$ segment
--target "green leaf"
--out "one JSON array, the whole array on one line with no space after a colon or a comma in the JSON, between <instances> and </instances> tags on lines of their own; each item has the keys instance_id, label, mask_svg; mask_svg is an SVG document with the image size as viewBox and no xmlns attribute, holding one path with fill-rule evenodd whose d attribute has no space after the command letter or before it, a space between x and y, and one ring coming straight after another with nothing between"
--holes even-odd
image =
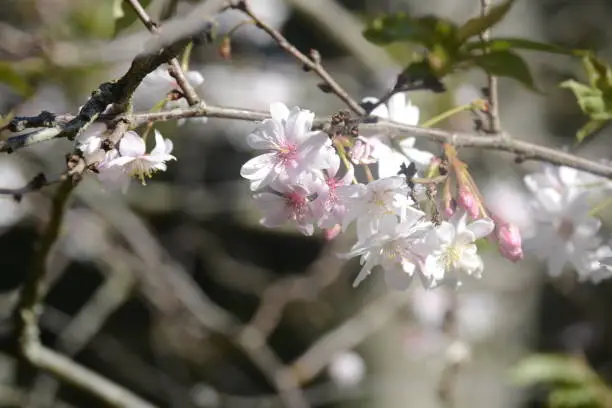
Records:
<instances>
[{"instance_id":1,"label":"green leaf","mask_svg":"<svg viewBox=\"0 0 612 408\"><path fill-rule=\"evenodd\" d=\"M32 94L33 90L27 80L21 75L18 72L10 62L0 61L0 83L4 83L11 87L13 90L23 96L27 96Z\"/></svg>"},{"instance_id":2,"label":"green leaf","mask_svg":"<svg viewBox=\"0 0 612 408\"><path fill-rule=\"evenodd\" d=\"M465 49L468 51L489 49L491 51L504 51L514 49L518 49L544 52L567 55L583 55L587 51L577 50L570 50L554 44L545 43L519 38L496 38L483 42L479 40L465 44Z\"/></svg>"},{"instance_id":3,"label":"green leaf","mask_svg":"<svg viewBox=\"0 0 612 408\"><path fill-rule=\"evenodd\" d=\"M515 366L511 372L511 378L514 383L518 385L534 385L542 383L552 383L575 386L596 384L598 380L597 376L593 372L585 363L573 357L559 355L539 354L535 354L524 359Z\"/></svg>"},{"instance_id":4,"label":"green leaf","mask_svg":"<svg viewBox=\"0 0 612 408\"><path fill-rule=\"evenodd\" d=\"M521 57L511 51L496 51L473 57L471 62L484 70L488 73L495 76L512 78L520 82L531 90L536 92L540 92L535 86L529 67Z\"/></svg>"},{"instance_id":5,"label":"green leaf","mask_svg":"<svg viewBox=\"0 0 612 408\"><path fill-rule=\"evenodd\" d=\"M459 43L462 43L474 36L478 35L487 29L493 26L503 19L503 18L510 9L514 1L515 0L507 0L502 3L491 8L488 14L470 19L458 29L457 36Z\"/></svg>"},{"instance_id":6,"label":"green leaf","mask_svg":"<svg viewBox=\"0 0 612 408\"><path fill-rule=\"evenodd\" d=\"M429 48L438 43L449 43L455 40L457 27L449 21L432 16L428 16L417 18L413 18L406 13L401 12L382 16L374 19L369 22L363 32L364 37L371 42L380 45L386 45L400 41L408 41L422 44Z\"/></svg>"},{"instance_id":7,"label":"green leaf","mask_svg":"<svg viewBox=\"0 0 612 408\"><path fill-rule=\"evenodd\" d=\"M115 0L100 0L93 2L76 2L75 7L71 12L71 17L74 27L74 35L92 38L106 39L111 38L115 31Z\"/></svg>"},{"instance_id":8,"label":"green leaf","mask_svg":"<svg viewBox=\"0 0 612 408\"><path fill-rule=\"evenodd\" d=\"M417 35L416 27L414 25L413 20L407 13L397 13L395 14L382 16L374 19L369 22L363 32L363 36L370 42L380 45L387 45L396 41L413 40Z\"/></svg>"},{"instance_id":9,"label":"green leaf","mask_svg":"<svg viewBox=\"0 0 612 408\"><path fill-rule=\"evenodd\" d=\"M587 73L591 87L599 89L603 91L612 90L612 68L605 62L592 55L585 55L583 58L583 64Z\"/></svg>"},{"instance_id":10,"label":"green leaf","mask_svg":"<svg viewBox=\"0 0 612 408\"><path fill-rule=\"evenodd\" d=\"M125 13L122 6L124 0L113 0L113 18L116 20L121 18L125 16Z\"/></svg>"},{"instance_id":11,"label":"green leaf","mask_svg":"<svg viewBox=\"0 0 612 408\"><path fill-rule=\"evenodd\" d=\"M582 111L592 119L601 120L612 119L612 104L611 95L607 96L602 90L585 85L574 80L567 80L560 84L560 87L569 89L573 92Z\"/></svg>"},{"instance_id":12,"label":"green leaf","mask_svg":"<svg viewBox=\"0 0 612 408\"><path fill-rule=\"evenodd\" d=\"M593 119L589 121L578 130L576 134L577 143L581 143L585 138L590 136L597 131L602 128L605 124L609 122L609 120L597 120Z\"/></svg>"},{"instance_id":13,"label":"green leaf","mask_svg":"<svg viewBox=\"0 0 612 408\"><path fill-rule=\"evenodd\" d=\"M601 396L591 387L572 387L570 388L559 388L552 390L548 398L549 406L552 408L576 408L599 407L605 406L605 401L601 401Z\"/></svg>"}]
</instances>

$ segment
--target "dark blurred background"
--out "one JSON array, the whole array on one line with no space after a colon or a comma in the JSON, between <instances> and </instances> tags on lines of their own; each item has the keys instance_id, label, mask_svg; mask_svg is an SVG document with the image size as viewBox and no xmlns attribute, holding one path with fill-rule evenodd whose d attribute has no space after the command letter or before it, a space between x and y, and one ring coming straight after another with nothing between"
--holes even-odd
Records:
<instances>
[{"instance_id":1,"label":"dark blurred background","mask_svg":"<svg viewBox=\"0 0 612 408\"><path fill-rule=\"evenodd\" d=\"M610 283L576 285L570 278L551 283L542 266L530 259L511 265L490 248L485 254L485 277L458 292L459 339L448 339L441 327L449 296L444 289L426 292L416 285L404 293L390 293L376 273L356 290L351 285L360 265L342 260L335 254L348 251L354 240L351 232L327 243L322 236L305 237L289 229L270 230L260 227L247 183L239 178L239 168L252 155L243 141L256 124L211 119L205 124L159 123L156 128L173 140L178 161L143 187L134 182L125 196L104 193L93 178L80 185L70 208L60 243L50 262L49 291L41 321L43 342L163 407L230 407L276 406L275 387L249 353L265 354L242 328L255 329L301 382L313 406L439 407L436 391L445 365L457 358L463 362L455 383L455 407L492 407L541 406L546 399L538 393L526 393L508 382L507 369L532 351L583 352L602 375L610 376L611 347ZM0 0L0 80L9 66L25 79L27 89L0 82L0 114L35 115L43 109L58 113L76 112L99 83L120 76L130 60L93 46L144 31L138 20L118 31L112 14L113 0ZM403 10L420 15L431 13L461 22L479 12L479 0L250 0L257 15L284 33L302 52L317 48L326 67L355 98L382 95L415 52L407 46L375 47L360 37L364 19L382 12ZM197 90L208 104L264 110L276 100L327 115L343 108L341 101L319 91L316 80L262 32L248 24L232 36L232 60L222 59L217 44L195 45L189 69L201 72L206 81ZM27 196L20 204L0 197L0 307L3 349L0 355L0 407L102 407L95 399L21 364L11 349L11 315L18 287L28 272L39 227L47 217L51 190ZM563 57L525 53L544 95L533 94L512 81L500 80L502 126L516 137L558 147L573 144L575 131L585 122L570 92L556 86L566 78L582 78L580 62ZM494 35L516 36L597 50L604 59L610 59L612 0L518 0L509 15L494 31ZM460 154L471 164L480 187L493 208L526 230L531 224L520 177L538 166L516 164L506 155L464 149ZM0 187L18 187L37 173L60 174L70 142L59 139L0 157ZM409 97L420 107L422 120L474 99L485 82L482 74L470 72L448 78L446 95L416 92ZM198 5L195 1L154 0L146 3L153 18L184 15ZM588 157L604 158L611 156L606 129L575 151ZM233 10L218 17L220 36L245 18ZM471 130L471 117L467 112L441 124L444 128ZM72 46L89 52L75 55Z\"/></svg>"}]
</instances>

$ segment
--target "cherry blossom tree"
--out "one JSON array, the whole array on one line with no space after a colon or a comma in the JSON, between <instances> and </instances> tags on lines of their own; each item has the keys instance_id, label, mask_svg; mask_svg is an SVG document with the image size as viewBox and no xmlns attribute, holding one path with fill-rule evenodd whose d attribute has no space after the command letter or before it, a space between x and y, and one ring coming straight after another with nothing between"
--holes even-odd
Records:
<instances>
[{"instance_id":1,"label":"cherry blossom tree","mask_svg":"<svg viewBox=\"0 0 612 408\"><path fill-rule=\"evenodd\" d=\"M612 250L602 213L612 202L612 164L607 157L586 158L574 148L559 149L523 139L506 131L499 107L498 78L537 95L540 89L522 55L523 51L566 57L584 64L588 84L571 79L561 83L566 98L576 101L587 122L575 132L577 144L593 139L612 117L607 103L612 85L612 68L594 52L522 38L492 36L491 32L520 0L505 0L492 5L482 0L480 14L460 23L434 15L423 16L400 12L368 17L360 37L369 47L418 46L418 51L386 81L392 83L375 96L350 94L330 72L318 51L303 52L279 31L280 22L258 10L262 3L239 0L227 1L207 0L184 16L168 7L159 22L151 20L149 8L137 0L111 1L113 25L132 16L134 24L140 21L150 33L129 34L109 42L132 56L124 72L99 84L74 112L44 110L30 117L2 111L0 153L7 155L44 147L62 139L65 143L65 166L57 178L41 172L22 186L0 186L0 194L26 205L28 194L50 191L51 208L40 234L32 268L19 293L14 321L19 353L30 364L112 406L150 407L154 404L41 342L39 316L55 248L61 245L65 227L82 222L70 212L69 200L91 181L103 197L114 197L153 182L191 153L174 147L166 121L206 134L216 120L245 122L247 130L240 135L252 156L242 162L239 173L250 197L246 205L256 212L259 224L267 230L288 229L327 243L348 242L343 250L334 250L334 258L347 265L356 257L361 265L350 273L353 287L373 285L380 273L390 292L375 308L385 310L412 297L416 317L426 329L419 332L436 351L437 335L450 338L438 391L441 402L451 405L453 384L460 365L471 356L469 332L486 333L461 316L470 301L460 300L465 285L497 272L482 254L493 248L516 269L529 259L541 261L552 280L574 279L581 284L601 284L612 276ZM283 49L305 72L301 75L318 78L318 90L337 99L343 108L324 111L307 97L294 107L292 101L278 100L254 108L208 105L207 76L191 67L194 46L216 47L223 58L231 61L233 39L246 27L258 34L252 41ZM292 364L285 364L267 342L273 328L262 330L257 316L267 310L264 301L250 324L208 305L209 317L193 312L191 297L177 299L205 329L228 337L263 374L284 406L306 407L311 405L305 385L325 369L338 388L350 390L367 381L367 363L354 349L359 343L353 340L316 343ZM487 200L465 150L475 148L481 156L505 152L511 166L523 169L523 162L536 162L522 177L526 193L518 205ZM478 70L486 80L482 91L466 103L429 117L416 101L417 92L443 99L454 76ZM608 407L612 392L583 364L580 390L598 388L587 400ZM16 66L0 61L0 80L26 94L31 85ZM510 206L525 207L533 225L518 225L506 215ZM465 113L470 116L469 129L455 130L444 122ZM141 284L162 292L175 290L163 282L143 279ZM535 363L550 368L556 360L527 360L519 378ZM93 237L107 234L99 221L90 225ZM180 289L189 291L194 278L185 273ZM282 296L296 296L298 289L281 286ZM159 261L145 260L145 269L155 267L164 258L156 251ZM99 249L101 258L113 258L114 249ZM45 157L61 164L62 158L52 151ZM135 256L127 252L125 264L133 268ZM197 292L195 303L208 304L204 294ZM71 52L57 48L66 65ZM479 299L473 309L487 309L486 300ZM141 236L129 244L137 246L148 239ZM407 342L416 349L418 341L412 336ZM15 220L22 215L13 207ZM569 361L557 366L564 371Z\"/></svg>"}]
</instances>

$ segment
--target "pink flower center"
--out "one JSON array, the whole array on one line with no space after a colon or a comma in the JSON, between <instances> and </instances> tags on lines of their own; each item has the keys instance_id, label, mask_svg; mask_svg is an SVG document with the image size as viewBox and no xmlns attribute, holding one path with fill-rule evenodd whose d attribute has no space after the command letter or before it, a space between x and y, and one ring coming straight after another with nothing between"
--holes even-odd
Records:
<instances>
[{"instance_id":1,"label":"pink flower center","mask_svg":"<svg viewBox=\"0 0 612 408\"><path fill-rule=\"evenodd\" d=\"M330 204L334 204L337 200L338 202L338 197L336 191L339 184L340 186L340 180L334 177L328 177L330 178L326 178L326 183L328 187L328 193L327 202Z\"/></svg>"},{"instance_id":2,"label":"pink flower center","mask_svg":"<svg viewBox=\"0 0 612 408\"><path fill-rule=\"evenodd\" d=\"M290 167L296 167L298 159L298 147L294 144L288 143L279 147L276 154L277 159L285 166Z\"/></svg>"},{"instance_id":3,"label":"pink flower center","mask_svg":"<svg viewBox=\"0 0 612 408\"><path fill-rule=\"evenodd\" d=\"M291 210L293 218L299 220L303 218L307 215L308 207L308 200L307 196L298 192L289 192L285 197L287 207Z\"/></svg>"}]
</instances>

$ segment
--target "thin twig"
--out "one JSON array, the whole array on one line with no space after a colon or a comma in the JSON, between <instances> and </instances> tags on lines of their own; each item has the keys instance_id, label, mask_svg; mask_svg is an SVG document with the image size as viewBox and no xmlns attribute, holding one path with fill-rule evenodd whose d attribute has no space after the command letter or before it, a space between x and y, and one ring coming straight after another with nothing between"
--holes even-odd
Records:
<instances>
[{"instance_id":1,"label":"thin twig","mask_svg":"<svg viewBox=\"0 0 612 408\"><path fill-rule=\"evenodd\" d=\"M445 313L442 330L445 335L448 344L447 349L447 353L444 367L440 376L437 388L438 397L443 408L454 408L454 391L460 365L460 361L455 360L452 355L453 351L451 347L458 345L458 307L459 307L457 293L455 290L448 290L449 300Z\"/></svg>"},{"instance_id":2,"label":"thin twig","mask_svg":"<svg viewBox=\"0 0 612 408\"><path fill-rule=\"evenodd\" d=\"M303 354L295 360L291 366L292 370L298 375L302 382L311 380L327 366L335 354L354 347L358 345L394 318L396 312L410 301L410 297L401 292L388 292L334 329L324 335Z\"/></svg>"},{"instance_id":3,"label":"thin twig","mask_svg":"<svg viewBox=\"0 0 612 408\"><path fill-rule=\"evenodd\" d=\"M89 393L97 397L106 404L113 407L130 408L155 408L155 406L143 400L128 390L123 388L107 379L81 365L66 357L54 351L43 346L38 341L28 345L23 351L29 362L35 366L54 375L64 382L68 383Z\"/></svg>"},{"instance_id":4,"label":"thin twig","mask_svg":"<svg viewBox=\"0 0 612 408\"><path fill-rule=\"evenodd\" d=\"M38 316L45 290L45 281L48 259L59 237L67 203L73 190L77 183L84 168L82 164L71 173L71 177L65 177L54 196L49 221L41 236L34 258L33 267L21 290L17 310L17 330L21 354L30 364L96 396L109 405L119 407L142 408L154 408L150 404L128 391L71 360L47 348L40 343L38 322Z\"/></svg>"},{"instance_id":5,"label":"thin twig","mask_svg":"<svg viewBox=\"0 0 612 408\"><path fill-rule=\"evenodd\" d=\"M488 107L487 112L486 111L489 121L488 133L497 134L501 132L501 128L498 103L499 99L498 94L497 78L489 73L487 73L487 86L486 95ZM481 17L489 13L491 6L491 0L480 0L481 8ZM481 41L484 43L488 41L490 37L491 29L487 29L482 32L480 36ZM488 53L488 50L484 51Z\"/></svg>"},{"instance_id":6,"label":"thin twig","mask_svg":"<svg viewBox=\"0 0 612 408\"><path fill-rule=\"evenodd\" d=\"M11 195L15 201L21 201L22 197L26 194L31 192L38 191L44 187L56 183L60 181L60 179L48 181L43 173L39 173L28 182L24 187L16 188L0 188L0 195Z\"/></svg>"},{"instance_id":7,"label":"thin twig","mask_svg":"<svg viewBox=\"0 0 612 408\"><path fill-rule=\"evenodd\" d=\"M353 111L358 115L362 116L366 113L359 103L352 98L345 89L339 85L321 64L320 57L316 51L311 52L311 58L301 52L294 46L279 32L264 22L255 15L246 0L239 0L231 6L242 11L256 23L256 26L263 30L273 38L280 47L293 56L307 69L312 71L323 80L330 92L336 95Z\"/></svg>"},{"instance_id":8,"label":"thin twig","mask_svg":"<svg viewBox=\"0 0 612 408\"><path fill-rule=\"evenodd\" d=\"M316 299L320 292L334 282L342 272L342 261L336 254L338 249L333 245L327 245L325 252L309 269L304 276L286 278L278 280L266 288L261 297L260 305L247 325L244 330L257 329L265 339L271 334L281 320L284 309L288 304L301 300L305 301Z\"/></svg>"},{"instance_id":9,"label":"thin twig","mask_svg":"<svg viewBox=\"0 0 612 408\"><path fill-rule=\"evenodd\" d=\"M197 327L204 328L221 334L237 345L269 381L275 386L284 405L291 408L305 408L309 405L300 388L296 377L283 363L258 330L245 331L242 325L236 317L209 299L190 274L177 264L170 264L164 259L167 255L165 250L153 237L144 223L121 203L96 189L81 197L89 205L106 219L126 241L128 245L143 262L144 266L143 270L136 269L143 292L147 294L148 300L165 316L181 316L181 328L190 326L182 319L187 319ZM187 335L190 331L186 330L183 334Z\"/></svg>"},{"instance_id":10,"label":"thin twig","mask_svg":"<svg viewBox=\"0 0 612 408\"><path fill-rule=\"evenodd\" d=\"M169 74L174 78L181 89L185 98L190 106L200 103L200 99L195 90L188 81L177 58L173 57L167 62L170 66ZM148 14L138 0L128 0L128 2L137 14L139 18L150 32L155 34L159 34L159 28L157 24L153 22Z\"/></svg>"},{"instance_id":11,"label":"thin twig","mask_svg":"<svg viewBox=\"0 0 612 408\"><path fill-rule=\"evenodd\" d=\"M413 137L440 143L448 143L458 147L468 147L509 152L515 154L517 161L533 160L561 166L566 166L612 179L612 166L583 158L551 148L517 139L511 139L503 135L495 135L484 138L481 134L462 132L451 132L446 130L407 125L379 118L375 123L363 123L359 125L361 129L367 129L379 132L386 132L397 138ZM270 118L269 113L240 108L229 108L213 106L196 106L188 108L150 113L136 113L120 117L133 125L141 125L149 122L168 121L182 118L201 117L221 118L255 122ZM61 132L55 129L43 129L55 131L55 135L49 138L32 135L27 136L19 135L0 142L0 152L27 146L51 139ZM314 125L319 128L330 119L328 118L315 119ZM103 121L113 121L116 115L102 115L99 119Z\"/></svg>"},{"instance_id":12,"label":"thin twig","mask_svg":"<svg viewBox=\"0 0 612 408\"><path fill-rule=\"evenodd\" d=\"M338 2L334 0L287 0L295 9L312 20L315 25L327 35L330 40L347 50L348 54L356 58L368 71L370 76L375 78L383 86L387 86L388 72L400 71L402 67L396 62L384 48L376 46L365 39L362 34L364 22Z\"/></svg>"},{"instance_id":13,"label":"thin twig","mask_svg":"<svg viewBox=\"0 0 612 408\"><path fill-rule=\"evenodd\" d=\"M53 199L51 212L49 222L40 238L37 250L34 259L34 265L21 290L18 305L18 316L17 323L20 343L22 350L27 350L29 345L39 341L38 332L38 313L37 308L44 292L44 281L47 270L47 261L55 243L58 238L64 215L67 202L74 187L73 180L66 178L59 187Z\"/></svg>"}]
</instances>

